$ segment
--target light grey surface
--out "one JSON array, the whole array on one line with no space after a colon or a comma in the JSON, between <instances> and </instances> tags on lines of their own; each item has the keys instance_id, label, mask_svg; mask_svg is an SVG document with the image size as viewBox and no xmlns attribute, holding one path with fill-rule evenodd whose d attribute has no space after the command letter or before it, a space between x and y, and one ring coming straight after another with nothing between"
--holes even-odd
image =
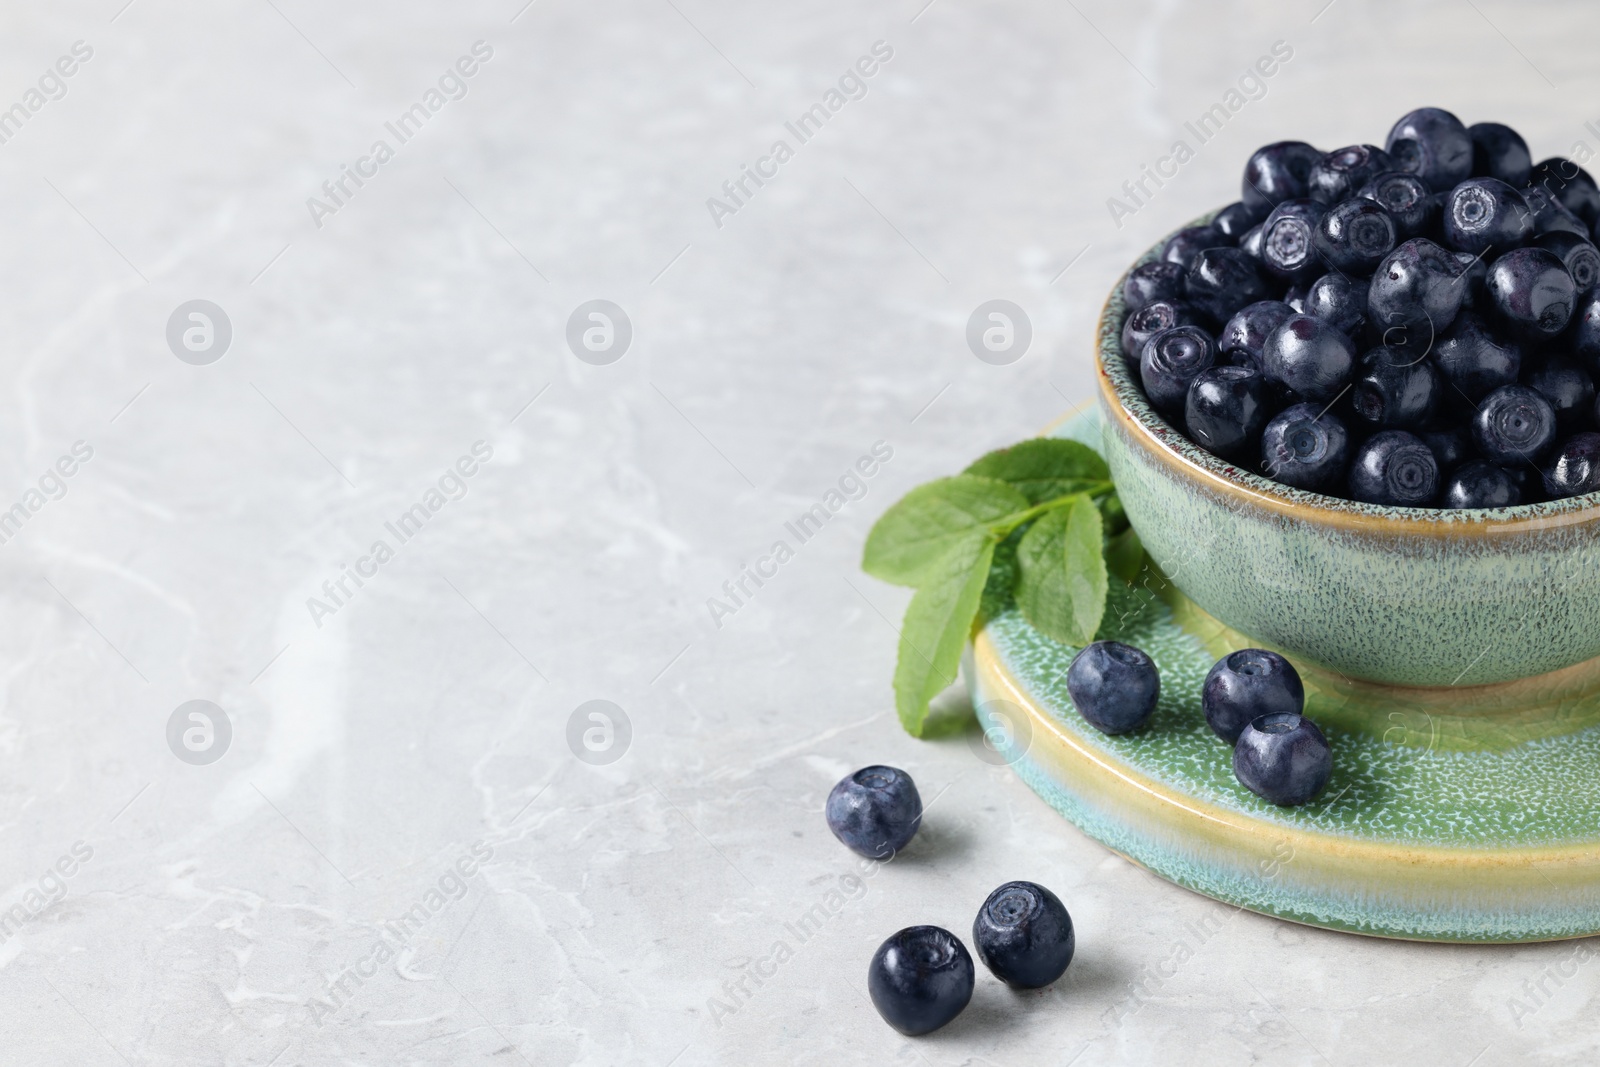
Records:
<instances>
[{"instance_id":1,"label":"light grey surface","mask_svg":"<svg viewBox=\"0 0 1600 1067\"><path fill-rule=\"evenodd\" d=\"M1088 400L1092 318L1122 264L1176 223L1231 199L1247 151L1265 140L1380 141L1398 112L1427 103L1520 126L1540 157L1596 138L1595 10L1583 4L1215 4L816 2L778 7L685 0L323 4L73 1L4 7L0 107L16 100L79 39L94 55L0 150L0 353L0 504L7 508L80 439L94 455L0 550L8 622L0 631L0 904L29 916L0 946L0 1064L1365 1063L1489 1064L1593 1058L1596 976L1588 944L1493 949L1406 945L1335 935L1241 913L1198 936L1217 905L1153 880L1087 839L963 743L917 743L899 732L888 688L904 594L854 569L869 522L899 494ZM971 1008L948 1030L911 1044L884 1027L863 998L866 960L894 928L932 921L964 934L988 889L1016 876L1053 886L1078 922L1078 960L1053 990L1016 997L982 974ZM822 798L846 770L880 760L908 768L932 803L925 833L802 944L787 928L857 868L823 826ZM1121 229L1105 203L1279 39L1294 58ZM705 203L881 39L894 57L720 228ZM453 100L318 229L306 205L480 39L494 52ZM720 627L706 605L879 440L894 457ZM614 300L633 322L632 346L608 367L579 362L563 341L569 314L590 299ZM1020 362L988 366L965 347L968 314L994 297L1025 307L1035 336ZM198 297L225 309L234 339L219 362L189 366L167 349L168 315ZM234 732L220 761L192 767L167 748L168 716L194 698L218 702ZM565 740L573 709L600 698L627 710L632 746L609 766L579 762ZM479 440L494 457L404 546L384 530ZM380 537L397 553L319 628L306 603ZM26 893L81 841L63 898L29 915ZM382 925L421 903L430 917L391 960L364 962L398 937ZM314 1008L349 967L338 1009ZM439 880L461 899L428 909Z\"/></svg>"}]
</instances>

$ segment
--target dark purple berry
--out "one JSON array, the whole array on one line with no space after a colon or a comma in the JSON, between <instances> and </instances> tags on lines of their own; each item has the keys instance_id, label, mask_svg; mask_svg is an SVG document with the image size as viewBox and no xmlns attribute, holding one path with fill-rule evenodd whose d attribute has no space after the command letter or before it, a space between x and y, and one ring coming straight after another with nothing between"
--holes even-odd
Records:
<instances>
[{"instance_id":1,"label":"dark purple berry","mask_svg":"<svg viewBox=\"0 0 1600 1067\"><path fill-rule=\"evenodd\" d=\"M1351 499L1384 506L1417 508L1430 506L1437 495L1439 484L1439 473L1436 458L1426 444L1411 433L1401 430L1384 430L1370 438L1357 449L1348 477Z\"/></svg>"},{"instance_id":2,"label":"dark purple berry","mask_svg":"<svg viewBox=\"0 0 1600 1067\"><path fill-rule=\"evenodd\" d=\"M1465 463L1455 470L1447 480L1442 506L1451 509L1478 509L1516 506L1521 500L1520 490L1512 476L1503 468L1481 460L1474 460Z\"/></svg>"},{"instance_id":3,"label":"dark purple berry","mask_svg":"<svg viewBox=\"0 0 1600 1067\"><path fill-rule=\"evenodd\" d=\"M1185 294L1190 305L1219 323L1224 323L1237 311L1248 304L1265 299L1269 295L1267 286L1258 271L1256 261L1246 253L1236 248L1206 248L1195 255L1184 281Z\"/></svg>"},{"instance_id":4,"label":"dark purple berry","mask_svg":"<svg viewBox=\"0 0 1600 1067\"><path fill-rule=\"evenodd\" d=\"M1219 659L1210 670L1202 686L1202 706L1208 724L1220 739L1232 744L1251 721L1264 715L1278 713L1298 714L1303 710L1305 695L1302 681L1292 664L1278 653L1261 649L1243 649Z\"/></svg>"},{"instance_id":5,"label":"dark purple berry","mask_svg":"<svg viewBox=\"0 0 1600 1067\"><path fill-rule=\"evenodd\" d=\"M1600 189L1588 172L1572 160L1561 157L1551 157L1535 165L1530 174L1529 185L1542 189L1569 211L1591 226L1600 218Z\"/></svg>"},{"instance_id":6,"label":"dark purple berry","mask_svg":"<svg viewBox=\"0 0 1600 1067\"><path fill-rule=\"evenodd\" d=\"M1012 881L997 888L987 898L973 923L973 937L978 958L1003 982L1015 989L1035 989L1050 985L1063 975L1071 962L1075 948L1075 933L1068 911L1056 895L1044 887L1028 881Z\"/></svg>"},{"instance_id":7,"label":"dark purple berry","mask_svg":"<svg viewBox=\"0 0 1600 1067\"><path fill-rule=\"evenodd\" d=\"M1238 247L1252 257L1257 263L1261 263L1261 251L1264 228L1263 224L1257 224L1245 232L1239 240Z\"/></svg>"},{"instance_id":8,"label":"dark purple berry","mask_svg":"<svg viewBox=\"0 0 1600 1067\"><path fill-rule=\"evenodd\" d=\"M1185 303L1178 301L1156 300L1128 316L1123 325L1121 343L1124 354L1132 362L1136 364L1142 353L1145 344L1150 338L1163 331L1178 326L1199 324L1200 315Z\"/></svg>"},{"instance_id":9,"label":"dark purple berry","mask_svg":"<svg viewBox=\"0 0 1600 1067\"><path fill-rule=\"evenodd\" d=\"M1418 435L1434 454L1439 468L1442 472L1453 470L1467 458L1471 447L1469 439L1461 430L1451 428L1425 431Z\"/></svg>"},{"instance_id":10,"label":"dark purple berry","mask_svg":"<svg viewBox=\"0 0 1600 1067\"><path fill-rule=\"evenodd\" d=\"M1141 650L1115 641L1098 641L1083 648L1071 661L1067 674L1067 688L1073 704L1086 721L1103 733L1114 735L1130 732L1145 724L1154 710L1160 693L1159 673L1152 659Z\"/></svg>"},{"instance_id":11,"label":"dark purple berry","mask_svg":"<svg viewBox=\"0 0 1600 1067\"><path fill-rule=\"evenodd\" d=\"M1516 381L1522 364L1521 347L1516 341L1494 337L1482 318L1471 312L1463 312L1434 345L1432 356L1447 386L1446 397L1453 402L1458 396L1474 404L1493 390Z\"/></svg>"},{"instance_id":12,"label":"dark purple berry","mask_svg":"<svg viewBox=\"0 0 1600 1067\"><path fill-rule=\"evenodd\" d=\"M1353 338L1367 320L1368 284L1366 280L1338 273L1329 273L1316 280L1308 289L1302 304L1303 312L1333 325Z\"/></svg>"},{"instance_id":13,"label":"dark purple berry","mask_svg":"<svg viewBox=\"0 0 1600 1067\"><path fill-rule=\"evenodd\" d=\"M1285 320L1295 314L1294 309L1280 301L1260 301L1242 308L1229 318L1218 337L1218 349L1222 357L1232 364L1254 366L1259 370L1261 351L1267 336Z\"/></svg>"},{"instance_id":14,"label":"dark purple berry","mask_svg":"<svg viewBox=\"0 0 1600 1067\"><path fill-rule=\"evenodd\" d=\"M1532 164L1531 155L1523 138L1511 127L1498 123L1486 122L1473 124L1467 131L1473 146L1473 175L1492 177L1518 188L1525 186L1529 180Z\"/></svg>"},{"instance_id":15,"label":"dark purple berry","mask_svg":"<svg viewBox=\"0 0 1600 1067\"><path fill-rule=\"evenodd\" d=\"M1305 283L1315 278L1323 269L1314 241L1316 230L1327 208L1316 201L1302 198L1286 201L1276 207L1263 224L1260 258L1267 271L1276 276L1289 281Z\"/></svg>"},{"instance_id":16,"label":"dark purple berry","mask_svg":"<svg viewBox=\"0 0 1600 1067\"><path fill-rule=\"evenodd\" d=\"M1307 196L1310 171L1323 154L1305 142L1286 141L1270 144L1256 150L1247 161L1241 182L1241 202L1256 210L1269 211L1284 201Z\"/></svg>"},{"instance_id":17,"label":"dark purple berry","mask_svg":"<svg viewBox=\"0 0 1600 1067\"><path fill-rule=\"evenodd\" d=\"M1306 195L1323 203L1332 205L1355 195L1355 191L1380 174L1397 169L1387 153L1373 145L1351 145L1331 151L1318 159L1308 174Z\"/></svg>"},{"instance_id":18,"label":"dark purple berry","mask_svg":"<svg viewBox=\"0 0 1600 1067\"><path fill-rule=\"evenodd\" d=\"M1402 241L1422 235L1431 227L1441 207L1424 181L1415 175L1397 171L1389 171L1373 178L1357 191L1358 196L1376 201L1388 211L1395 223L1398 240Z\"/></svg>"},{"instance_id":19,"label":"dark purple berry","mask_svg":"<svg viewBox=\"0 0 1600 1067\"><path fill-rule=\"evenodd\" d=\"M1368 298L1369 315L1384 344L1426 352L1437 334L1445 330L1458 314L1468 287L1468 267L1473 256L1453 253L1424 238L1415 238L1402 243L1380 263L1370 282Z\"/></svg>"},{"instance_id":20,"label":"dark purple berry","mask_svg":"<svg viewBox=\"0 0 1600 1067\"><path fill-rule=\"evenodd\" d=\"M1222 365L1209 368L1198 375L1190 384L1186 401L1185 418L1188 434L1193 441L1214 454L1233 462L1241 461L1254 450L1267 419L1266 384L1258 370L1249 366Z\"/></svg>"},{"instance_id":21,"label":"dark purple berry","mask_svg":"<svg viewBox=\"0 0 1600 1067\"><path fill-rule=\"evenodd\" d=\"M1227 246L1229 242L1219 231L1208 225L1182 229L1170 237L1164 245L1160 257L1162 261L1178 264L1187 270L1196 255L1201 251L1208 248Z\"/></svg>"},{"instance_id":22,"label":"dark purple berry","mask_svg":"<svg viewBox=\"0 0 1600 1067\"><path fill-rule=\"evenodd\" d=\"M1542 468L1543 487L1551 498L1564 498L1600 491L1600 433L1581 432L1563 442Z\"/></svg>"},{"instance_id":23,"label":"dark purple berry","mask_svg":"<svg viewBox=\"0 0 1600 1067\"><path fill-rule=\"evenodd\" d=\"M826 819L830 829L839 840L858 854L875 859L889 859L908 844L919 828L922 816L922 803L914 782L906 772L890 766L874 765L859 770L839 781L830 792L825 805Z\"/></svg>"},{"instance_id":24,"label":"dark purple berry","mask_svg":"<svg viewBox=\"0 0 1600 1067\"><path fill-rule=\"evenodd\" d=\"M1535 246L1551 252L1559 258L1570 274L1576 287L1580 292L1591 288L1600 282L1600 251L1589 239L1567 231L1552 231L1538 236L1534 242Z\"/></svg>"},{"instance_id":25,"label":"dark purple berry","mask_svg":"<svg viewBox=\"0 0 1600 1067\"><path fill-rule=\"evenodd\" d=\"M1318 727L1310 720L1299 714L1267 714L1249 723L1242 732L1234 750L1233 767L1239 781L1258 796L1281 807L1307 803L1322 791L1331 775L1332 765L1331 748Z\"/></svg>"},{"instance_id":26,"label":"dark purple berry","mask_svg":"<svg viewBox=\"0 0 1600 1067\"><path fill-rule=\"evenodd\" d=\"M1355 349L1348 335L1333 325L1308 315L1300 314L1287 319L1268 336L1262 351L1262 372L1269 382L1289 390L1308 401L1332 401L1349 384L1355 365Z\"/></svg>"},{"instance_id":27,"label":"dark purple berry","mask_svg":"<svg viewBox=\"0 0 1600 1067\"><path fill-rule=\"evenodd\" d=\"M1178 264L1162 261L1150 261L1133 268L1126 277L1123 287L1124 302L1129 313L1136 312L1156 301L1181 301L1185 269Z\"/></svg>"},{"instance_id":28,"label":"dark purple berry","mask_svg":"<svg viewBox=\"0 0 1600 1067\"><path fill-rule=\"evenodd\" d=\"M1367 277L1396 245L1397 229L1389 212L1374 200L1353 197L1338 202L1329 208L1318 223L1313 238L1316 249L1330 270Z\"/></svg>"},{"instance_id":29,"label":"dark purple berry","mask_svg":"<svg viewBox=\"0 0 1600 1067\"><path fill-rule=\"evenodd\" d=\"M1262 468L1266 476L1283 484L1314 492L1328 492L1342 484L1350 453L1349 436L1341 420L1319 404L1301 403L1287 408L1269 421L1262 435Z\"/></svg>"},{"instance_id":30,"label":"dark purple berry","mask_svg":"<svg viewBox=\"0 0 1600 1067\"><path fill-rule=\"evenodd\" d=\"M1525 243L1532 235L1533 217L1522 194L1503 181L1489 176L1464 180L1448 193L1444 203L1443 232L1447 246L1459 252L1497 254Z\"/></svg>"},{"instance_id":31,"label":"dark purple berry","mask_svg":"<svg viewBox=\"0 0 1600 1067\"><path fill-rule=\"evenodd\" d=\"M1554 442L1557 429L1554 409L1546 398L1529 387L1513 384L1500 387L1484 398L1472 423L1474 442L1480 455L1492 462L1504 465L1537 463Z\"/></svg>"},{"instance_id":32,"label":"dark purple berry","mask_svg":"<svg viewBox=\"0 0 1600 1067\"><path fill-rule=\"evenodd\" d=\"M1264 220L1268 210L1247 206L1241 201L1229 205L1218 212L1211 221L1210 225L1225 236L1230 244L1237 244L1244 234Z\"/></svg>"},{"instance_id":33,"label":"dark purple berry","mask_svg":"<svg viewBox=\"0 0 1600 1067\"><path fill-rule=\"evenodd\" d=\"M889 937L878 949L870 962L867 983L871 1001L887 1023L904 1035L916 1036L932 1032L954 1019L969 1004L975 984L975 969L969 952L954 934L933 925L904 928Z\"/></svg>"},{"instance_id":34,"label":"dark purple berry","mask_svg":"<svg viewBox=\"0 0 1600 1067\"><path fill-rule=\"evenodd\" d=\"M1203 371L1214 365L1216 358L1215 344L1210 335L1198 326L1179 326L1159 333L1146 342L1140 358L1140 372L1145 391L1152 405L1165 414L1179 416L1183 412L1190 383Z\"/></svg>"},{"instance_id":35,"label":"dark purple berry","mask_svg":"<svg viewBox=\"0 0 1600 1067\"><path fill-rule=\"evenodd\" d=\"M1593 379L1574 358L1559 354L1552 354L1527 370L1523 376L1523 383L1546 398L1555 412L1558 433L1570 433L1584 427L1590 420L1596 395L1596 387Z\"/></svg>"},{"instance_id":36,"label":"dark purple berry","mask_svg":"<svg viewBox=\"0 0 1600 1067\"><path fill-rule=\"evenodd\" d=\"M1498 319L1520 335L1535 339L1553 338L1568 324L1575 306L1577 291L1573 279L1560 259L1553 253L1541 248L1530 247L1512 250L1497 258L1490 267L1486 279L1486 289Z\"/></svg>"},{"instance_id":37,"label":"dark purple berry","mask_svg":"<svg viewBox=\"0 0 1600 1067\"><path fill-rule=\"evenodd\" d=\"M1575 311L1569 325L1569 336L1572 352L1593 376L1600 376L1600 288L1591 288L1578 295Z\"/></svg>"},{"instance_id":38,"label":"dark purple berry","mask_svg":"<svg viewBox=\"0 0 1600 1067\"><path fill-rule=\"evenodd\" d=\"M1430 420L1440 399L1442 387L1441 380L1430 359L1406 351L1379 345L1363 355L1356 373L1352 396L1353 409L1360 418L1377 427L1387 429L1418 429Z\"/></svg>"},{"instance_id":39,"label":"dark purple berry","mask_svg":"<svg viewBox=\"0 0 1600 1067\"><path fill-rule=\"evenodd\" d=\"M1385 147L1395 164L1395 169L1418 175L1435 193L1447 190L1470 176L1473 164L1473 143L1464 126L1452 113L1438 108L1420 108L1402 117L1389 132Z\"/></svg>"}]
</instances>

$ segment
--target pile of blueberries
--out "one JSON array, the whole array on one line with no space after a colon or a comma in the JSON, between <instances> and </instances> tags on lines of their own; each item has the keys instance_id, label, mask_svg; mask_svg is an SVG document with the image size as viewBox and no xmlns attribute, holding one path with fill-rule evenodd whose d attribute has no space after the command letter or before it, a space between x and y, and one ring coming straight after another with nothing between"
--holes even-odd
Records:
<instances>
[{"instance_id":1,"label":"pile of blueberries","mask_svg":"<svg viewBox=\"0 0 1600 1067\"><path fill-rule=\"evenodd\" d=\"M1279 806L1305 803L1322 792L1332 771L1331 749L1317 725L1302 715L1305 694L1298 672L1284 657L1265 649L1246 649L1224 656L1210 671L1201 690L1204 713L1213 732L1234 746L1233 769L1241 784ZM938 1029L962 1013L974 993L975 969L970 955L958 936L936 925L916 925L898 931L881 944L869 964L867 990L884 1021L905 1035L916 1036ZM1030 881L1011 881L990 893L973 922L972 937L979 957L998 979L1017 989L1043 988L1061 978L1074 956L1076 935L1066 907L1051 890ZM829 828L842 843L866 858L887 860L907 845L919 829L924 809L912 777L897 768L876 764L844 777L831 791L825 809ZM1124 734L1143 727L1153 713L1160 691L1159 672L1144 651L1115 641L1099 641L1080 650L1069 667L1067 681L1073 704L1088 722L1106 734Z\"/></svg>"},{"instance_id":2,"label":"pile of blueberries","mask_svg":"<svg viewBox=\"0 0 1600 1067\"><path fill-rule=\"evenodd\" d=\"M1153 407L1197 444L1230 463L1304 490L1385 506L1465 508L1504 507L1600 491L1600 416L1595 382L1600 373L1600 253L1593 239L1600 218L1600 186L1569 158L1553 157L1534 165L1524 139L1498 122L1465 126L1449 111L1423 107L1399 119L1383 146L1352 145L1324 153L1304 142L1284 141L1258 148L1244 168L1240 199L1205 225L1181 230L1167 241L1158 260L1136 267L1126 278L1122 348Z\"/></svg>"}]
</instances>

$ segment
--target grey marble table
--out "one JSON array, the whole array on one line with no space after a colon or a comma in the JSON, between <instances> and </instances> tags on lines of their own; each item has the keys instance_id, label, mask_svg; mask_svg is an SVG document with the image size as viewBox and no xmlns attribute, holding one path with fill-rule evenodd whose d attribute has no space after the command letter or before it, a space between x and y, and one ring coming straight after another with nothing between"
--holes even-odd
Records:
<instances>
[{"instance_id":1,"label":"grey marble table","mask_svg":"<svg viewBox=\"0 0 1600 1067\"><path fill-rule=\"evenodd\" d=\"M1520 126L1541 156L1600 144L1593 5L1476 3L805 2L771 7L698 0L317 4L302 0L68 0L4 7L0 48L0 576L7 603L0 643L0 1056L3 1065L1349 1063L1495 1064L1594 1058L1597 968L1587 943L1495 949L1400 944L1336 935L1232 911L1146 876L1063 822L1004 768L901 734L888 690L904 593L856 570L864 532L896 495L1087 402L1092 319L1121 266L1175 224L1233 198L1241 161L1256 143L1295 136L1328 146L1381 139L1398 112L1427 103ZM1042 880L1066 898L1080 931L1078 961L1052 990L1016 996L987 979L958 1023L913 1044L883 1026L863 997L865 963L881 938L912 922L964 929L989 888L1014 876ZM864 878L822 824L822 798L843 772L875 760L907 767L931 801L926 831L900 859ZM1032 336L1005 359L976 359L965 338L974 309L999 298L1024 308ZM795 536L788 526L820 503L828 517Z\"/></svg>"}]
</instances>

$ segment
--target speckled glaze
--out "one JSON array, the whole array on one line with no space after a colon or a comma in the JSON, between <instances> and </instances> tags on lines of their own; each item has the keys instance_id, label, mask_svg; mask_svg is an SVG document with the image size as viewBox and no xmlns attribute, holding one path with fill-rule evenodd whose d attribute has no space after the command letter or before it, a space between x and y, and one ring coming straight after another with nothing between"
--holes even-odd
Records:
<instances>
[{"instance_id":1,"label":"speckled glaze","mask_svg":"<svg viewBox=\"0 0 1600 1067\"><path fill-rule=\"evenodd\" d=\"M1418 687L1476 685L1542 675L1600 655L1600 494L1504 509L1445 511L1378 507L1296 490L1233 466L1195 446L1149 407L1120 349L1120 329L1126 312L1119 280L1099 320L1098 363L1104 452L1128 516L1153 558L1187 596L1226 625L1355 679ZM1155 258L1159 244L1138 261Z\"/></svg>"},{"instance_id":2,"label":"speckled glaze","mask_svg":"<svg viewBox=\"0 0 1600 1067\"><path fill-rule=\"evenodd\" d=\"M1039 634L1013 609L999 611L976 637L963 667L979 718L1010 746L1004 753L1013 770L1046 801L1095 839L1176 884L1244 908L1311 925L1362 934L1429 941L1503 943L1560 939L1600 934L1600 827L1595 767L1600 766L1600 662L1587 662L1535 678L1492 685L1423 689L1377 685L1302 663L1308 714L1322 727L1333 749L1334 771L1325 793L1304 808L1278 808L1247 792L1231 774L1230 750L1207 727L1199 698L1205 673L1223 653L1258 643L1217 621L1148 565L1133 584L1113 579L1100 637L1126 641L1150 653L1162 675L1161 699L1146 729L1110 737L1091 728L1072 707L1064 676L1075 650ZM1099 412L1090 412L1055 431L1089 444L1100 436Z\"/></svg>"}]
</instances>

